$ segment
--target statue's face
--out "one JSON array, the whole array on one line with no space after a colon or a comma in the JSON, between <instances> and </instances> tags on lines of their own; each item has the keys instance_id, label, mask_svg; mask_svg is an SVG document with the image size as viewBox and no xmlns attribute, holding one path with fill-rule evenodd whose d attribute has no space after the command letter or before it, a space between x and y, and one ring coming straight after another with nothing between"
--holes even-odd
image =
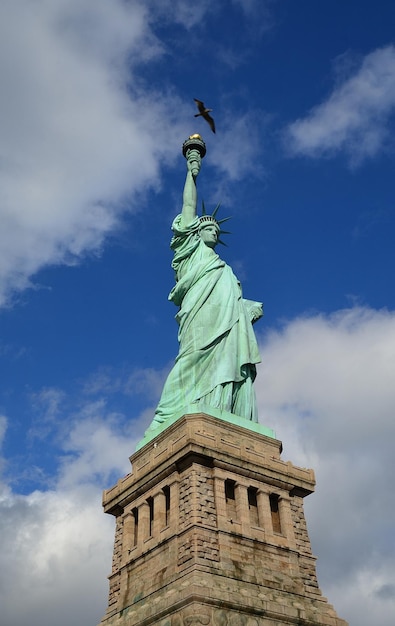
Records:
<instances>
[{"instance_id":1,"label":"statue's face","mask_svg":"<svg viewBox=\"0 0 395 626\"><path fill-rule=\"evenodd\" d=\"M218 241L218 234L219 234L217 226L214 224L208 224L200 228L199 234L201 238L208 247L214 248Z\"/></svg>"}]
</instances>

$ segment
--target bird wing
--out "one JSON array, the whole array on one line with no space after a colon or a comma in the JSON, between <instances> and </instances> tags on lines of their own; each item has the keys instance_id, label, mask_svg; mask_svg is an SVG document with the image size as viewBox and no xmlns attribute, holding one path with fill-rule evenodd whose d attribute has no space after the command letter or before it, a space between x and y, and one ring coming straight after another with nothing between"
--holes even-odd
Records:
<instances>
[{"instance_id":1,"label":"bird wing","mask_svg":"<svg viewBox=\"0 0 395 626\"><path fill-rule=\"evenodd\" d=\"M203 116L204 118L208 123L209 124L212 131L214 133L216 132L215 127L215 123L213 118L207 113L206 112Z\"/></svg>"},{"instance_id":2,"label":"bird wing","mask_svg":"<svg viewBox=\"0 0 395 626\"><path fill-rule=\"evenodd\" d=\"M194 100L197 106L200 113L203 113L205 110L205 106L203 102L195 98L194 99Z\"/></svg>"}]
</instances>

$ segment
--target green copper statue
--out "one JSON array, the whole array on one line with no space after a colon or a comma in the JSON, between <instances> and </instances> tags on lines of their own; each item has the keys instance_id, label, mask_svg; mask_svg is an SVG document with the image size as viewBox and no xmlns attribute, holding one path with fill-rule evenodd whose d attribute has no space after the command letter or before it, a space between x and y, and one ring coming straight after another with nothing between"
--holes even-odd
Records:
<instances>
[{"instance_id":1,"label":"green copper statue","mask_svg":"<svg viewBox=\"0 0 395 626\"><path fill-rule=\"evenodd\" d=\"M199 135L193 135L184 143L183 150L187 163L187 172L183 195L182 212L175 219L172 225L173 235L170 248L174 251L172 266L175 271L176 283L169 295L169 299L179 308L176 318L179 325L179 351L175 364L166 381L159 404L149 431L153 430L187 407L206 412L214 408L257 422L257 410L253 384L256 374L256 364L261 361L252 324L262 316L262 303L250 301L243 299L240 284L230 268L215 251L221 231L221 220L217 221L214 214L197 217L197 198L196 179L201 167L201 160L206 151L204 143Z\"/></svg>"}]
</instances>

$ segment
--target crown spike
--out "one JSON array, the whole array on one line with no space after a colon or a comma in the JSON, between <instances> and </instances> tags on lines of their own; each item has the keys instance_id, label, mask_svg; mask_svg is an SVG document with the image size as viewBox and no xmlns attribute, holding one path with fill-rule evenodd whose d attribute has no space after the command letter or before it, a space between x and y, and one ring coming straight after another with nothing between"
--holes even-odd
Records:
<instances>
[{"instance_id":1,"label":"crown spike","mask_svg":"<svg viewBox=\"0 0 395 626\"><path fill-rule=\"evenodd\" d=\"M213 211L212 216L214 219L215 217L217 212L220 206L220 203L218 203Z\"/></svg>"},{"instance_id":2,"label":"crown spike","mask_svg":"<svg viewBox=\"0 0 395 626\"><path fill-rule=\"evenodd\" d=\"M202 199L202 214L199 219L199 229L202 224L212 223L215 224L219 231L219 235L224 234L230 234L230 232L222 230L220 225L230 219L230 217L224 218L218 221L215 216L220 206L220 203L217 204L211 215L207 214L207 213L204 201ZM223 245L227 245L223 242L219 240L217 241Z\"/></svg>"},{"instance_id":3,"label":"crown spike","mask_svg":"<svg viewBox=\"0 0 395 626\"><path fill-rule=\"evenodd\" d=\"M231 220L231 216L224 218L220 220L217 220L218 224L221 224L229 220L230 218Z\"/></svg>"}]
</instances>

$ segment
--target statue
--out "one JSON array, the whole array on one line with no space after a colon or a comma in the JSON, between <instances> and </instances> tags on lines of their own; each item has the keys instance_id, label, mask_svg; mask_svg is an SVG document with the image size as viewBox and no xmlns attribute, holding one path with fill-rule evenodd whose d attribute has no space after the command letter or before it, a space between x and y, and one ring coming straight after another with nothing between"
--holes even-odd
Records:
<instances>
[{"instance_id":1,"label":"statue","mask_svg":"<svg viewBox=\"0 0 395 626\"><path fill-rule=\"evenodd\" d=\"M197 216L197 196L196 181L206 149L203 141L199 135L193 135L184 143L183 152L187 162L187 172L183 195L182 212L173 220L171 248L174 252L172 266L175 271L176 283L169 295L169 299L179 308L176 318L179 325L179 351L175 364L166 381L154 419L146 433L153 431L171 417L192 406L198 412L215 408L257 422L257 410L253 382L256 376L256 364L261 361L252 324L262 316L262 303L243 299L240 284L230 268L215 251L221 232L221 223L226 220L217 220L215 216L217 208L212 215Z\"/></svg>"}]
</instances>

